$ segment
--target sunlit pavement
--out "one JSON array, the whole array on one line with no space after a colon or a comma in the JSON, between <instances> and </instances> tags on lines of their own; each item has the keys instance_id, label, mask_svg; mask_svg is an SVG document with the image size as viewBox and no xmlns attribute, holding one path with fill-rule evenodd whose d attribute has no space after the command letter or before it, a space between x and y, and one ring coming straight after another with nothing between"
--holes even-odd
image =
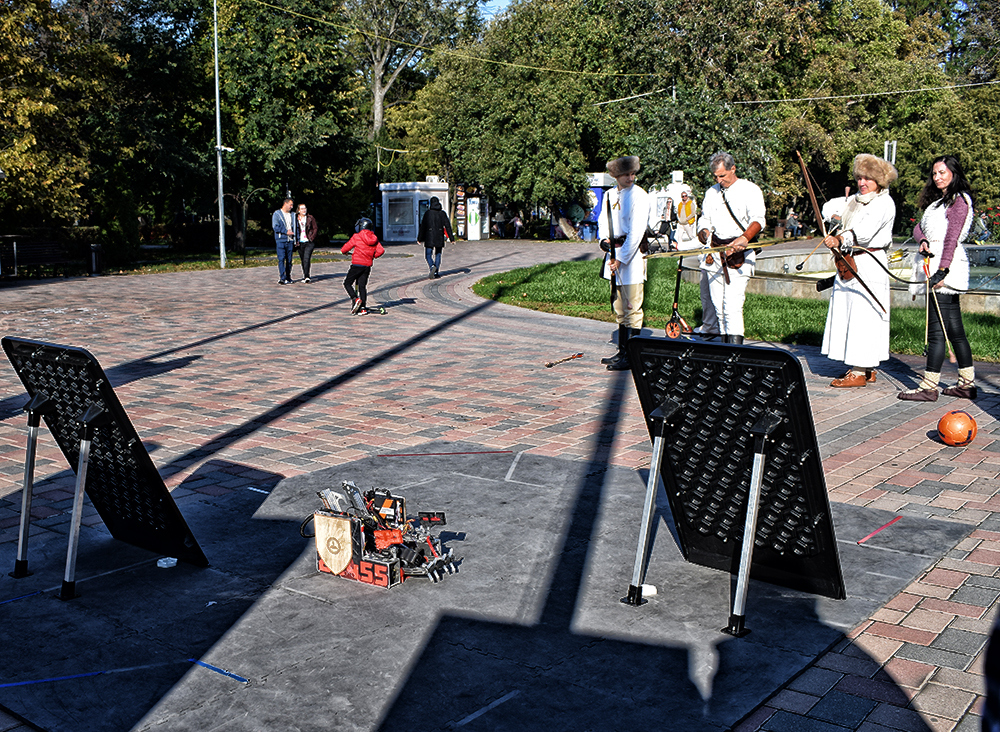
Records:
<instances>
[{"instance_id":1,"label":"sunlit pavement","mask_svg":"<svg viewBox=\"0 0 1000 732\"><path fill-rule=\"evenodd\" d=\"M461 442L543 458L592 460L609 398L617 400L620 414L605 461L618 469L641 470L649 467L649 440L633 389L612 392L612 377L598 362L612 351L612 325L539 313L481 300L469 288L484 275L521 266L595 256L594 245L505 240L447 246L439 279L429 280L421 249L395 246L372 270L369 301L385 305L387 315L352 316L342 284L346 263L314 263L313 283L278 286L274 268L0 283L0 333L86 348L100 360L174 498L225 496L272 476L289 478L438 441ZM1000 368L978 366L979 397L973 404L944 397L931 404L900 402L895 393L914 384L922 359L894 358L881 369L876 383L862 389L833 390L827 384L844 369L810 348L794 348L805 371L831 501L965 524L970 534L926 572L742 721L738 730L979 729L983 647L1000 598L1000 444L996 419L1000 406ZM25 439L24 392L9 365L0 371L0 544L16 543ZM73 474L43 429L36 461L35 532L64 532L72 499ZM968 448L949 448L931 437L940 415L964 407L979 421L979 436ZM546 368L544 364L582 351L585 357ZM16 719L0 715L0 729L18 729ZM83 522L98 527L101 519L90 509ZM943 383L955 381L954 367L946 365ZM15 594L6 577L1 600Z\"/></svg>"}]
</instances>

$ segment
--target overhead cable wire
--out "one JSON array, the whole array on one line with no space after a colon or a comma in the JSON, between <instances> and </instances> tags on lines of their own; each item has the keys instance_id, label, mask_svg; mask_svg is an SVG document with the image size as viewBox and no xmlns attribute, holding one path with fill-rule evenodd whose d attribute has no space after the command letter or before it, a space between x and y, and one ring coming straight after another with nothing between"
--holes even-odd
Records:
<instances>
[{"instance_id":1,"label":"overhead cable wire","mask_svg":"<svg viewBox=\"0 0 1000 732\"><path fill-rule=\"evenodd\" d=\"M645 78L664 76L660 73L629 73L594 71L587 71L576 69L562 69L521 64L476 56L452 50L442 49L383 36L360 29L355 26L335 22L278 6L263 0L248 0L253 3L294 16L340 29L344 31L374 38L380 41L393 43L400 46L418 49L428 53L435 53L459 59L523 70L565 74L579 76L630 78L640 77Z\"/></svg>"},{"instance_id":2,"label":"overhead cable wire","mask_svg":"<svg viewBox=\"0 0 1000 732\"><path fill-rule=\"evenodd\" d=\"M631 73L573 70L523 64L481 57L453 50L441 49L382 36L348 24L339 23L279 6L264 0L248 0L258 5L307 20L337 28L343 31L371 37L384 42L391 42L400 46L418 49L428 53L435 53L463 60L529 71L597 77L636 78L664 77L666 73ZM880 92L865 92L837 95L739 101L721 100L717 104L749 105L825 101L911 94L926 92L978 87L1000 84L1000 80L976 82ZM594 107L653 95L669 90L666 88L650 92L598 103Z\"/></svg>"},{"instance_id":3,"label":"overhead cable wire","mask_svg":"<svg viewBox=\"0 0 1000 732\"><path fill-rule=\"evenodd\" d=\"M884 96L898 95L954 89L976 87L1000 84L1000 80L982 82L974 82L963 84L957 84L902 90L880 92L858 93L817 97L806 97L744 101L734 101L729 103L744 105L804 102Z\"/></svg>"}]
</instances>

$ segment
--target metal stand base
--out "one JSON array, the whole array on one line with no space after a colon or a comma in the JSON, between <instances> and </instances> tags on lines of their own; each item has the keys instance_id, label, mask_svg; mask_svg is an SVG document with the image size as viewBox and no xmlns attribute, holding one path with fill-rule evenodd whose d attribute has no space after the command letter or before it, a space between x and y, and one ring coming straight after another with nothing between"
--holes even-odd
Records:
<instances>
[{"instance_id":1,"label":"metal stand base","mask_svg":"<svg viewBox=\"0 0 1000 732\"><path fill-rule=\"evenodd\" d=\"M628 593L626 597L621 598L620 601L624 604L637 607L642 605L649 601L643 599L641 586L630 585L628 589Z\"/></svg>"},{"instance_id":2,"label":"metal stand base","mask_svg":"<svg viewBox=\"0 0 1000 732\"><path fill-rule=\"evenodd\" d=\"M68 581L64 580L59 594L58 599L65 601L74 599L79 596L76 592L76 581Z\"/></svg>"},{"instance_id":3,"label":"metal stand base","mask_svg":"<svg viewBox=\"0 0 1000 732\"><path fill-rule=\"evenodd\" d=\"M731 614L729 620L729 625L725 628L721 629L722 632L737 638L741 638L749 634L750 630L745 628L745 615L739 615Z\"/></svg>"},{"instance_id":4,"label":"metal stand base","mask_svg":"<svg viewBox=\"0 0 1000 732\"><path fill-rule=\"evenodd\" d=\"M14 570L7 574L11 577L17 579L31 576L33 573L28 570L28 563L26 559L16 559Z\"/></svg>"}]
</instances>

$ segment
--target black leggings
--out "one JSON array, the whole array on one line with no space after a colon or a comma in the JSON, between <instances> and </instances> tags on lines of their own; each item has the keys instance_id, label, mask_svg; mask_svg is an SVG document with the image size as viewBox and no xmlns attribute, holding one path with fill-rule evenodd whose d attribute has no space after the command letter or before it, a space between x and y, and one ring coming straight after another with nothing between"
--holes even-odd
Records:
<instances>
[{"instance_id":1,"label":"black leggings","mask_svg":"<svg viewBox=\"0 0 1000 732\"><path fill-rule=\"evenodd\" d=\"M367 285L371 270L371 266L358 265L352 264L349 269L344 281L344 287L353 303L355 297L360 297L361 301L361 307L365 307L367 300ZM357 294L355 291L354 284L357 283Z\"/></svg>"},{"instance_id":2,"label":"black leggings","mask_svg":"<svg viewBox=\"0 0 1000 732\"><path fill-rule=\"evenodd\" d=\"M963 326L958 294L946 294L937 293L929 295L928 330L928 345L926 371L939 374L945 358L946 346L938 311L934 301L936 297L948 336L954 349L959 369L973 366L971 348Z\"/></svg>"}]
</instances>

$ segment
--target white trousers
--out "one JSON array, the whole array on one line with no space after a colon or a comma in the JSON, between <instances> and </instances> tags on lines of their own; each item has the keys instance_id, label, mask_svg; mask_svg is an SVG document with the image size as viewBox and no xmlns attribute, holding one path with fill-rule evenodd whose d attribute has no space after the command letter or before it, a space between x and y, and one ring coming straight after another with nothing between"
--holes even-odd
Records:
<instances>
[{"instance_id":1,"label":"white trousers","mask_svg":"<svg viewBox=\"0 0 1000 732\"><path fill-rule=\"evenodd\" d=\"M744 335L744 319L743 310L747 285L753 273L753 264L746 263L738 269L728 269L730 283L726 283L721 267L718 264L702 271L708 278L708 287L711 301L714 306L719 325L719 332L725 335Z\"/></svg>"},{"instance_id":2,"label":"white trousers","mask_svg":"<svg viewBox=\"0 0 1000 732\"><path fill-rule=\"evenodd\" d=\"M702 307L702 323L695 331L706 334L720 334L720 329L719 318L714 304L712 300L710 289L710 276L708 272L702 270L700 274L700 295Z\"/></svg>"}]
</instances>

